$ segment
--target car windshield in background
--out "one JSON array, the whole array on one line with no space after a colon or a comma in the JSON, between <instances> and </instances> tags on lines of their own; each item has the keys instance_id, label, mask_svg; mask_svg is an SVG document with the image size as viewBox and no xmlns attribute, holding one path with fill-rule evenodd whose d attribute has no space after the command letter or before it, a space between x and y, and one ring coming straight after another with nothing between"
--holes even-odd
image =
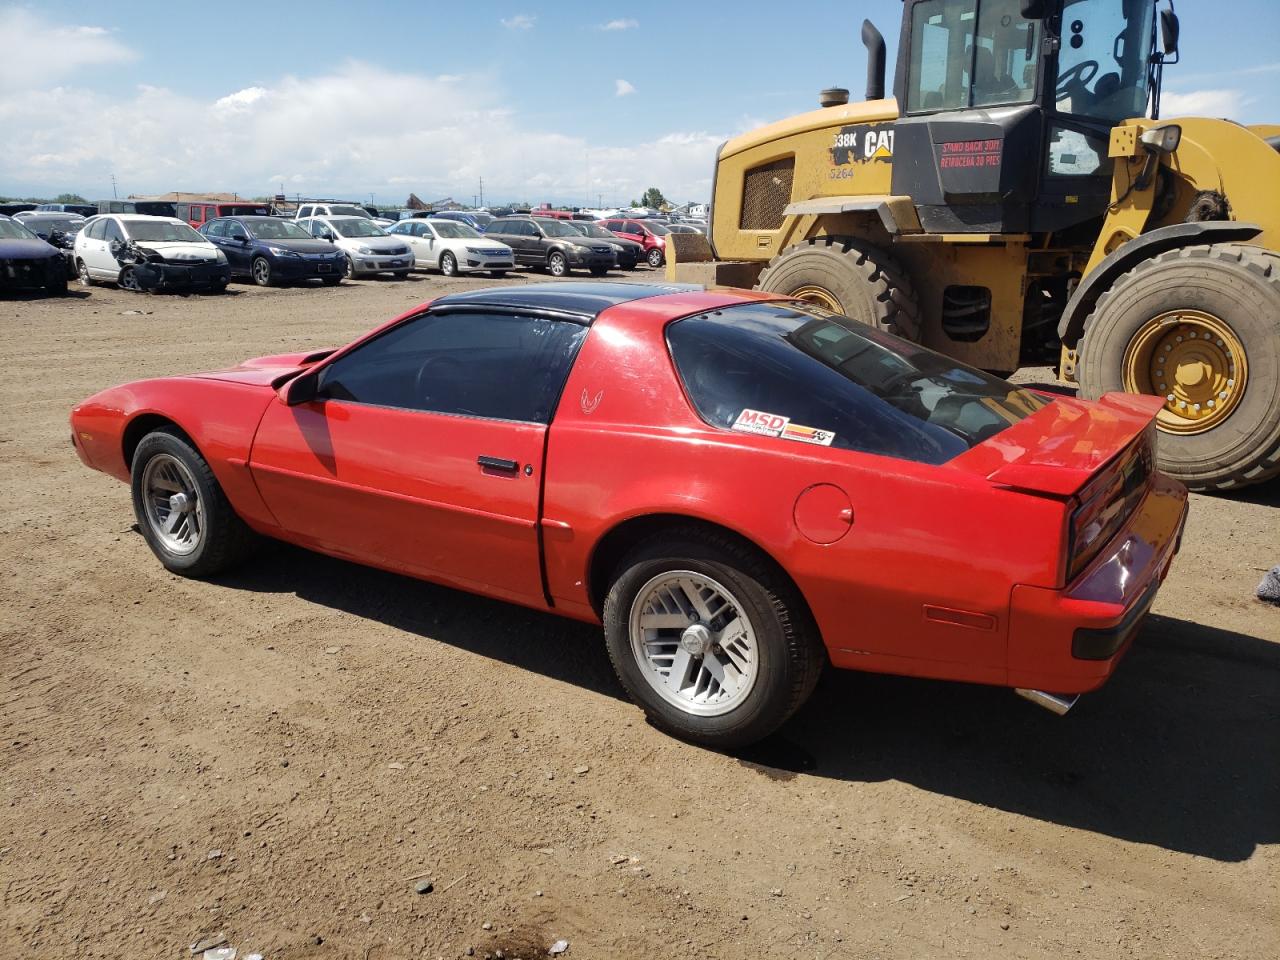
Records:
<instances>
[{"instance_id":1,"label":"car windshield in background","mask_svg":"<svg viewBox=\"0 0 1280 960\"><path fill-rule=\"evenodd\" d=\"M942 464L1047 405L1039 396L926 349L875 330L850 319L801 303L763 303L733 307L675 321L667 328L668 343L688 395L702 418L713 426L932 464Z\"/></svg>"},{"instance_id":2,"label":"car windshield in background","mask_svg":"<svg viewBox=\"0 0 1280 960\"><path fill-rule=\"evenodd\" d=\"M17 221L0 219L0 239L38 239L33 233Z\"/></svg>"},{"instance_id":3,"label":"car windshield in background","mask_svg":"<svg viewBox=\"0 0 1280 960\"><path fill-rule=\"evenodd\" d=\"M331 221L330 223L334 231L344 238L373 237L387 236L386 232L371 220L366 219L348 220Z\"/></svg>"},{"instance_id":4,"label":"car windshield in background","mask_svg":"<svg viewBox=\"0 0 1280 960\"><path fill-rule=\"evenodd\" d=\"M473 213L471 215L479 225L482 228L493 221L494 217L491 215L484 213Z\"/></svg>"},{"instance_id":5,"label":"car windshield in background","mask_svg":"<svg viewBox=\"0 0 1280 960\"><path fill-rule=\"evenodd\" d=\"M262 240L310 240L314 239L308 232L293 222L274 218L263 218L244 221L250 233L254 238Z\"/></svg>"},{"instance_id":6,"label":"car windshield in background","mask_svg":"<svg viewBox=\"0 0 1280 960\"><path fill-rule=\"evenodd\" d=\"M125 219L123 223L129 238L136 242L163 242L167 241L205 243L209 242L205 238L187 224L167 221L145 221Z\"/></svg>"},{"instance_id":7,"label":"car windshield in background","mask_svg":"<svg viewBox=\"0 0 1280 960\"><path fill-rule=\"evenodd\" d=\"M222 205L220 209L223 216L267 216L271 213L267 207L260 205Z\"/></svg>"},{"instance_id":8,"label":"car windshield in background","mask_svg":"<svg viewBox=\"0 0 1280 960\"><path fill-rule=\"evenodd\" d=\"M433 222L432 226L440 237L451 239L471 239L480 237L479 233L463 222L442 219Z\"/></svg>"},{"instance_id":9,"label":"car windshield in background","mask_svg":"<svg viewBox=\"0 0 1280 960\"><path fill-rule=\"evenodd\" d=\"M539 219L537 222L547 236L556 237L581 237L582 235L567 224L558 220L550 219Z\"/></svg>"},{"instance_id":10,"label":"car windshield in background","mask_svg":"<svg viewBox=\"0 0 1280 960\"><path fill-rule=\"evenodd\" d=\"M47 234L52 231L59 231L69 234L77 233L84 225L86 221L82 218L48 219L41 218L37 219L33 218L29 225L31 229Z\"/></svg>"},{"instance_id":11,"label":"car windshield in background","mask_svg":"<svg viewBox=\"0 0 1280 960\"><path fill-rule=\"evenodd\" d=\"M645 228L655 235L667 235L671 233L667 226L659 222L646 220L642 222Z\"/></svg>"},{"instance_id":12,"label":"car windshield in background","mask_svg":"<svg viewBox=\"0 0 1280 960\"><path fill-rule=\"evenodd\" d=\"M595 238L612 240L617 239L613 234L601 227L591 222L579 221L572 221L572 227L587 236Z\"/></svg>"},{"instance_id":13,"label":"car windshield in background","mask_svg":"<svg viewBox=\"0 0 1280 960\"><path fill-rule=\"evenodd\" d=\"M342 204L329 205L330 216L357 216L367 219L371 219L367 211L360 207L354 205Z\"/></svg>"}]
</instances>

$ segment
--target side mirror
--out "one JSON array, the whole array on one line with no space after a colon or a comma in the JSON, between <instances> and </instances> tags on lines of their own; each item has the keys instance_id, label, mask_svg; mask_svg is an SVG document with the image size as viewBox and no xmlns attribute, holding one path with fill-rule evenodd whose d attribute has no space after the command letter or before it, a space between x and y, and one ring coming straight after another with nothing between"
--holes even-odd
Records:
<instances>
[{"instance_id":1,"label":"side mirror","mask_svg":"<svg viewBox=\"0 0 1280 960\"><path fill-rule=\"evenodd\" d=\"M1179 18L1172 9L1162 9L1160 13L1160 22L1163 52L1166 57L1175 56L1178 51L1178 45L1180 30Z\"/></svg>"},{"instance_id":2,"label":"side mirror","mask_svg":"<svg viewBox=\"0 0 1280 960\"><path fill-rule=\"evenodd\" d=\"M313 401L318 396L319 372L305 372L283 384L277 391L278 397L286 404L292 407Z\"/></svg>"}]
</instances>

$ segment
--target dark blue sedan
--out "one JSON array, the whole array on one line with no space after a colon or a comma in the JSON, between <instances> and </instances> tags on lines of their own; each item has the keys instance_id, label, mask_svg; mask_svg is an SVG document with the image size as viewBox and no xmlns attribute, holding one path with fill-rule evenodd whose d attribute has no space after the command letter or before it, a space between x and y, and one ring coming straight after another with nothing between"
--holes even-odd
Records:
<instances>
[{"instance_id":1,"label":"dark blue sedan","mask_svg":"<svg viewBox=\"0 0 1280 960\"><path fill-rule=\"evenodd\" d=\"M23 288L42 288L51 294L65 294L67 287L67 266L62 251L39 238L21 223L6 216L0 216L0 289Z\"/></svg>"},{"instance_id":2,"label":"dark blue sedan","mask_svg":"<svg viewBox=\"0 0 1280 960\"><path fill-rule=\"evenodd\" d=\"M213 219L202 225L200 232L224 253L230 265L233 278L241 277L249 279L261 286L269 286L275 283L320 279L326 285L336 285L341 281L345 267L345 255L330 243L315 238L291 221L269 216L244 216Z\"/></svg>"}]
</instances>

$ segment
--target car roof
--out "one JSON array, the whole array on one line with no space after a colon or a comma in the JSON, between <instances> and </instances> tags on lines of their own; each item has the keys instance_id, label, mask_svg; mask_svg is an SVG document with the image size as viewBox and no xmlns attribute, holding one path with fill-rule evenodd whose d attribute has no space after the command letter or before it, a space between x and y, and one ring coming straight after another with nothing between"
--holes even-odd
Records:
<instances>
[{"instance_id":1,"label":"car roof","mask_svg":"<svg viewBox=\"0 0 1280 960\"><path fill-rule=\"evenodd\" d=\"M623 303L659 296L705 290L700 284L665 284L634 282L582 282L562 282L478 289L448 294L432 302L432 309L448 306L468 306L547 310L571 315L588 324L604 310Z\"/></svg>"}]
</instances>

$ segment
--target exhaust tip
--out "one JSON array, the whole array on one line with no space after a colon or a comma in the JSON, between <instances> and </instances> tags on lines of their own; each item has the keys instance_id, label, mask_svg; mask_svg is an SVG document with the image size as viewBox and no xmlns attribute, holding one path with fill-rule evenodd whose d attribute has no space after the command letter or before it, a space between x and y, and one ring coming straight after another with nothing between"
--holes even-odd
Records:
<instances>
[{"instance_id":1,"label":"exhaust tip","mask_svg":"<svg viewBox=\"0 0 1280 960\"><path fill-rule=\"evenodd\" d=\"M1079 699L1079 694L1069 695L1056 694L1038 690L1019 688L1014 691L1020 696L1060 716L1066 715Z\"/></svg>"},{"instance_id":2,"label":"exhaust tip","mask_svg":"<svg viewBox=\"0 0 1280 960\"><path fill-rule=\"evenodd\" d=\"M844 105L849 102L849 90L845 88L835 87L821 90L819 101L821 107L825 108Z\"/></svg>"}]
</instances>

